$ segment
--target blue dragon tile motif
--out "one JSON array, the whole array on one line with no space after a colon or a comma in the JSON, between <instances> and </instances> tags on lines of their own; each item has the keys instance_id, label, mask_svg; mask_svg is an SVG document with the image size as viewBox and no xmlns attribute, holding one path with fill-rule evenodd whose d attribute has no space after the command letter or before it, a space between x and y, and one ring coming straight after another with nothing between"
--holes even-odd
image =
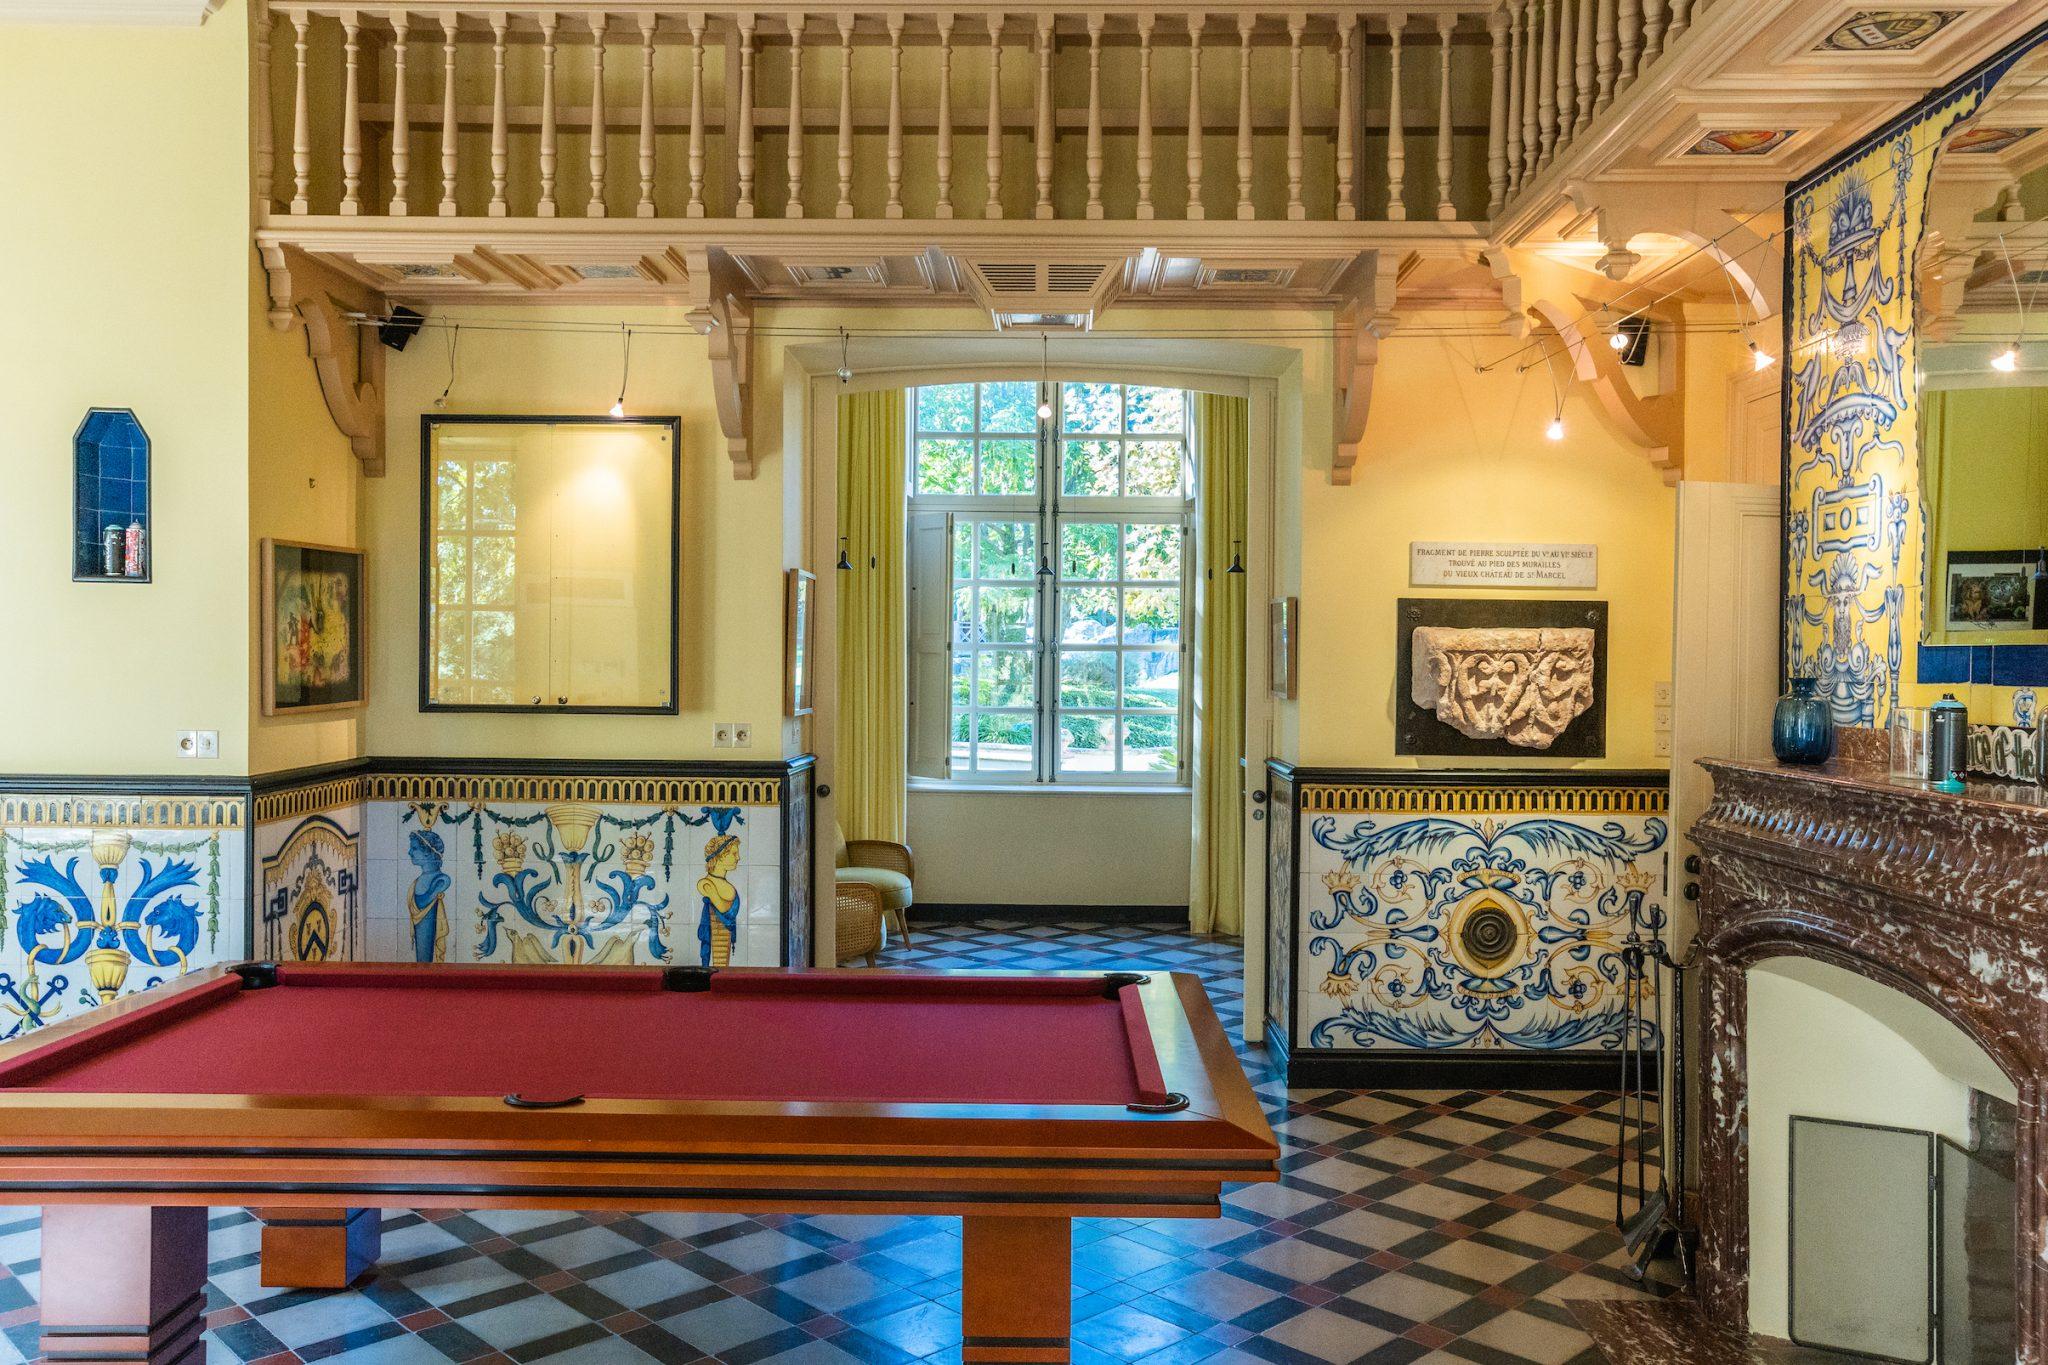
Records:
<instances>
[{"instance_id":1,"label":"blue dragon tile motif","mask_svg":"<svg viewBox=\"0 0 2048 1365\"><path fill-rule=\"evenodd\" d=\"M1631 1000L1648 1014L1648 986L1631 979L1623 955L1633 934L1640 941L1660 933L1666 822L1653 816L1572 817L1543 814L1478 818L1438 814L1379 819L1320 816L1308 827L1313 849L1305 860L1302 892L1308 979L1321 978L1303 997L1309 1045L1317 1048L1500 1049L1534 1052L1619 1049L1630 1036ZM1642 1021L1634 1041L1655 1046L1655 1023Z\"/></svg>"}]
</instances>

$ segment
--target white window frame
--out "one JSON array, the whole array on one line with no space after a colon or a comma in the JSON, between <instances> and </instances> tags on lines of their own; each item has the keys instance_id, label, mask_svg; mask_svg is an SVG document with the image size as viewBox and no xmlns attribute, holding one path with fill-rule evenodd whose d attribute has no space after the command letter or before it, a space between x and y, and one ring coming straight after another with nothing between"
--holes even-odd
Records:
<instances>
[{"instance_id":1,"label":"white window frame","mask_svg":"<svg viewBox=\"0 0 2048 1365\"><path fill-rule=\"evenodd\" d=\"M913 514L944 514L949 525L945 543L948 621L953 627L953 592L960 587L1025 586L1025 580L954 580L954 539L980 521L1010 521L1034 524L1041 569L1027 582L1035 587L1035 638L1025 646L1034 652L1034 703L1028 708L984 707L969 701L968 714L1030 714L1033 718L1033 758L1029 769L982 771L954 765L952 735L958 712L951 679L959 640L948 643L945 732L946 778L913 780L957 787L1186 788L1189 780L1195 565L1194 507L1194 393L1183 389L1183 421L1180 433L1117 433L1119 445L1172 439L1183 447L1181 496L1140 495L1082 496L1062 493L1065 383L1116 384L1128 389L1172 387L1106 377L1039 382L1038 402L1051 407L1052 417L1035 422L1036 491L1026 494L922 494L917 492L919 439L938 437L970 441L978 477L980 447L984 441L1022 439L1022 432L982 432L978 389L974 432L929 432L919 430L917 387L906 393L910 509ZM1173 526L1180 534L1180 576L1175 580L1066 580L1061 573L1061 528L1084 523ZM1180 610L1177 650L1180 681L1174 710L1123 707L1124 656L1160 647L1124 643L1124 590L1170 587L1178 594ZM1067 708L1059 702L1060 665L1065 654L1115 651L1118 705L1113 708ZM1061 617L1063 589L1108 588L1118 594L1118 635L1115 643L1064 643ZM1177 763L1172 772L1120 771L1125 725L1133 718L1170 716L1175 724ZM1065 715L1098 715L1111 726L1111 771L1059 770L1060 719ZM969 646L977 655L1013 646L976 643ZM1112 439L1105 433L1072 433L1072 439ZM976 383L1030 382L998 379Z\"/></svg>"}]
</instances>

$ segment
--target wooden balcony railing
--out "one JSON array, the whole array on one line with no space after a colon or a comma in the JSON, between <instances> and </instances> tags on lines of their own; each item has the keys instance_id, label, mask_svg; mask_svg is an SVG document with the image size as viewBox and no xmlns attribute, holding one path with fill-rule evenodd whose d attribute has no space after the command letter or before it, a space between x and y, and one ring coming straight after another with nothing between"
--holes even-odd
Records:
<instances>
[{"instance_id":1,"label":"wooden balcony railing","mask_svg":"<svg viewBox=\"0 0 2048 1365\"><path fill-rule=\"evenodd\" d=\"M796 1L682 8L669 0L629 7L578 0L503 0L492 6L257 3L255 193L268 222L316 217L1080 219L1485 219L1544 171L1685 29L1707 0L1374 0L1336 10L1270 10L1232 0L1172 10L1109 2L1084 11L919 2L880 12L808 9Z\"/></svg>"}]
</instances>

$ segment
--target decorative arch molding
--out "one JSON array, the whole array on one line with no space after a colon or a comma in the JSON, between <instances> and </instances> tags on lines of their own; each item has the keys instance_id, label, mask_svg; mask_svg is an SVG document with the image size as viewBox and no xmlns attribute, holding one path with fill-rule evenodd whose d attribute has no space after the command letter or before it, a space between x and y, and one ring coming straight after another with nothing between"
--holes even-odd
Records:
<instances>
[{"instance_id":1,"label":"decorative arch molding","mask_svg":"<svg viewBox=\"0 0 2048 1365\"><path fill-rule=\"evenodd\" d=\"M1623 440L1641 449L1667 483L1675 484L1684 473L1685 399L1681 383L1686 349L1683 307L1668 301L1635 313L1666 325L1654 350L1658 393L1647 398L1637 393L1628 378L1618 352L1607 345L1592 321L1603 307L1598 299L1575 298L1568 302L1540 298L1527 309L1537 327L1555 334L1565 345L1575 379L1589 388L1608 427Z\"/></svg>"},{"instance_id":2,"label":"decorative arch molding","mask_svg":"<svg viewBox=\"0 0 2048 1365\"><path fill-rule=\"evenodd\" d=\"M388 307L383 297L293 249L273 244L260 248L270 295L269 321L274 329L287 332L295 321L303 327L308 358L312 362L329 415L338 431L347 438L367 477L381 477L385 470L385 350L371 330L356 323L353 315L380 316Z\"/></svg>"}]
</instances>

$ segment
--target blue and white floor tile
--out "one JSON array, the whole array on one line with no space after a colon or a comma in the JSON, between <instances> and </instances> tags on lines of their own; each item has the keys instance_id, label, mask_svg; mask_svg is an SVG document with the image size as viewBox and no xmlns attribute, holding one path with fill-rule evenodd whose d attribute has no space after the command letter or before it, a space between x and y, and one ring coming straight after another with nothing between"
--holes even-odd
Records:
<instances>
[{"instance_id":1,"label":"blue and white floor tile","mask_svg":"<svg viewBox=\"0 0 2048 1365\"><path fill-rule=\"evenodd\" d=\"M1283 1181L1230 1194L1222 1220L1086 1220L1075 1223L1075 1365L1325 1365L1466 1362L1478 1365L1593 1365L1601 1359L1563 1304L1573 1299L1646 1297L1622 1271L1613 1221L1616 1133L1611 1094L1286 1091L1260 1052L1242 1053L1286 1149ZM257 1286L256 1225L245 1212L221 1209L213 1220L208 1359L214 1365L332 1361L355 1365L546 1361L550 1365L723 1362L727 1365L946 1365L959 1359L960 1246L957 1220L931 1218L413 1211L386 1216L383 1258L373 1276L350 1292L270 1291ZM888 952L889 965L943 967L1172 968L1201 974L1234 1036L1242 1020L1237 944L1190 938L1169 926L1021 925L989 921L915 929L915 944ZM34 1209L0 1210L0 1365L34 1358L39 1240Z\"/></svg>"}]
</instances>

